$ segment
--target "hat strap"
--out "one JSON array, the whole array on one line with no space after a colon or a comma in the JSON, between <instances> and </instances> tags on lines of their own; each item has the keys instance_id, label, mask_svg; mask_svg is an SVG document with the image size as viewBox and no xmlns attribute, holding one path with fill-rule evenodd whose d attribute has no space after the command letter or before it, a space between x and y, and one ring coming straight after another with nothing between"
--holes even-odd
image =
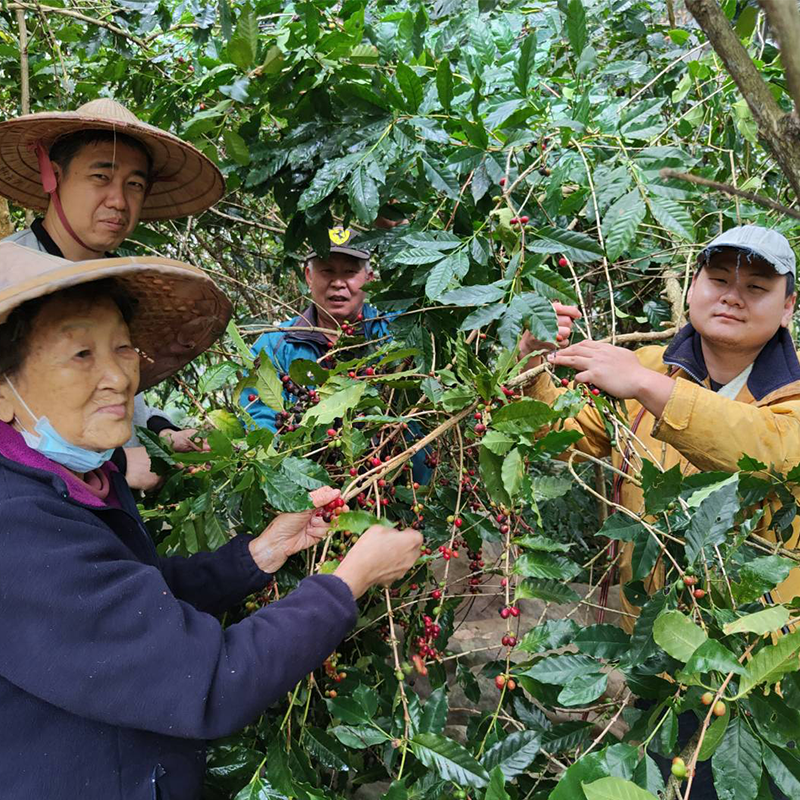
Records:
<instances>
[{"instance_id":1,"label":"hat strap","mask_svg":"<svg viewBox=\"0 0 800 800\"><path fill-rule=\"evenodd\" d=\"M59 197L57 181L51 161L41 142L37 142L35 148L39 166L40 178L44 191L48 194L62 225L68 234L82 247L93 252L101 253L105 252L89 246L76 234L66 217Z\"/></svg>"}]
</instances>

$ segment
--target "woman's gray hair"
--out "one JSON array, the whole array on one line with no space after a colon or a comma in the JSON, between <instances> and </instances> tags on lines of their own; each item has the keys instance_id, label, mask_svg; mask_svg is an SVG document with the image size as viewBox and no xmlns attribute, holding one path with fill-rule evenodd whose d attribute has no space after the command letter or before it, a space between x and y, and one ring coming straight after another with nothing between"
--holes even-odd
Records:
<instances>
[{"instance_id":1,"label":"woman's gray hair","mask_svg":"<svg viewBox=\"0 0 800 800\"><path fill-rule=\"evenodd\" d=\"M109 299L115 303L127 325L134 318L137 301L114 279L108 278L67 288L58 292L30 300L13 310L5 323L0 326L0 375L15 375L23 365L28 355L31 335L35 321L42 309L51 302L64 301L78 301L93 302Z\"/></svg>"}]
</instances>

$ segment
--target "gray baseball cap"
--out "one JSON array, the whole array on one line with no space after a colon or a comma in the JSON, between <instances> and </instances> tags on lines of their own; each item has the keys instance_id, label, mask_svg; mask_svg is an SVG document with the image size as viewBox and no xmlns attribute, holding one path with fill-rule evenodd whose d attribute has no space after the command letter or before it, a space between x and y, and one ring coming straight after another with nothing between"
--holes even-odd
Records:
<instances>
[{"instance_id":1,"label":"gray baseball cap","mask_svg":"<svg viewBox=\"0 0 800 800\"><path fill-rule=\"evenodd\" d=\"M330 253L341 253L359 259L369 260L371 254L367 251L356 247L354 240L357 236L357 232L349 228L345 228L338 226L328 230L330 242ZM313 249L307 254L306 258L310 259L318 255Z\"/></svg>"},{"instance_id":2,"label":"gray baseball cap","mask_svg":"<svg viewBox=\"0 0 800 800\"><path fill-rule=\"evenodd\" d=\"M772 265L777 273L781 275L791 274L796 277L796 257L787 239L781 234L774 230L755 225L747 225L732 228L713 239L701 252L699 257L701 261L707 260L716 252L724 248L733 248L762 259Z\"/></svg>"}]
</instances>

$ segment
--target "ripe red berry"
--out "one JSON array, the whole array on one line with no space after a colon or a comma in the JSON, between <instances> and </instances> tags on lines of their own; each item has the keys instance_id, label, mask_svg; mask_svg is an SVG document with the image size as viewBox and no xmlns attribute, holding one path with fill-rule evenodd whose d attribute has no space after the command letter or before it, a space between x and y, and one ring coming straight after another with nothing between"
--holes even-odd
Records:
<instances>
[{"instance_id":1,"label":"ripe red berry","mask_svg":"<svg viewBox=\"0 0 800 800\"><path fill-rule=\"evenodd\" d=\"M454 524L456 528L458 528L462 527L463 521L460 517L459 517L454 520Z\"/></svg>"},{"instance_id":2,"label":"ripe red berry","mask_svg":"<svg viewBox=\"0 0 800 800\"><path fill-rule=\"evenodd\" d=\"M507 181L506 177L501 177L499 180L499 184L502 186L504 186L505 185Z\"/></svg>"},{"instance_id":3,"label":"ripe red berry","mask_svg":"<svg viewBox=\"0 0 800 800\"><path fill-rule=\"evenodd\" d=\"M517 224L519 222L518 218L514 217L509 220L509 222L512 226L513 225Z\"/></svg>"},{"instance_id":4,"label":"ripe red berry","mask_svg":"<svg viewBox=\"0 0 800 800\"><path fill-rule=\"evenodd\" d=\"M501 674L496 676L495 681L495 685L498 690L502 690L506 684L506 679L504 675Z\"/></svg>"},{"instance_id":5,"label":"ripe red berry","mask_svg":"<svg viewBox=\"0 0 800 800\"><path fill-rule=\"evenodd\" d=\"M248 400L249 402L253 402L257 399L257 395L252 393L248 395Z\"/></svg>"},{"instance_id":6,"label":"ripe red berry","mask_svg":"<svg viewBox=\"0 0 800 800\"><path fill-rule=\"evenodd\" d=\"M329 428L327 431L327 435L332 438L336 436L337 435L337 431L333 428Z\"/></svg>"},{"instance_id":7,"label":"ripe red berry","mask_svg":"<svg viewBox=\"0 0 800 800\"><path fill-rule=\"evenodd\" d=\"M706 595L706 591L703 589L698 588L700 589L695 589L693 592L693 596L697 599L701 599Z\"/></svg>"},{"instance_id":8,"label":"ripe red berry","mask_svg":"<svg viewBox=\"0 0 800 800\"><path fill-rule=\"evenodd\" d=\"M351 371L348 372L348 377L352 378L356 378L356 372L351 370Z\"/></svg>"},{"instance_id":9,"label":"ripe red berry","mask_svg":"<svg viewBox=\"0 0 800 800\"><path fill-rule=\"evenodd\" d=\"M359 313L357 316L357 321L363 321L364 318L363 313Z\"/></svg>"},{"instance_id":10,"label":"ripe red berry","mask_svg":"<svg viewBox=\"0 0 800 800\"><path fill-rule=\"evenodd\" d=\"M365 370L365 374L368 376L372 376L376 373L375 372L373 367L367 367Z\"/></svg>"},{"instance_id":11,"label":"ripe red berry","mask_svg":"<svg viewBox=\"0 0 800 800\"><path fill-rule=\"evenodd\" d=\"M591 393L595 396L599 396L600 394L600 389L596 387L594 387L591 389Z\"/></svg>"},{"instance_id":12,"label":"ripe red berry","mask_svg":"<svg viewBox=\"0 0 800 800\"><path fill-rule=\"evenodd\" d=\"M382 463L381 458L376 456L371 459L371 463L373 467L377 467L378 466Z\"/></svg>"},{"instance_id":13,"label":"ripe red berry","mask_svg":"<svg viewBox=\"0 0 800 800\"><path fill-rule=\"evenodd\" d=\"M474 429L477 434L481 434L485 432L486 428L485 424L481 423L477 423L479 424L476 424Z\"/></svg>"},{"instance_id":14,"label":"ripe red berry","mask_svg":"<svg viewBox=\"0 0 800 800\"><path fill-rule=\"evenodd\" d=\"M565 256L564 258L563 255L558 261L558 265L563 268L568 266L568 261Z\"/></svg>"},{"instance_id":15,"label":"ripe red berry","mask_svg":"<svg viewBox=\"0 0 800 800\"><path fill-rule=\"evenodd\" d=\"M354 477L358 474L358 472L357 468L353 467L351 467L349 471L349 474Z\"/></svg>"},{"instance_id":16,"label":"ripe red berry","mask_svg":"<svg viewBox=\"0 0 800 800\"><path fill-rule=\"evenodd\" d=\"M501 618L506 619L510 616L511 612L509 607L505 607L501 609L500 610L500 614Z\"/></svg>"},{"instance_id":17,"label":"ripe red berry","mask_svg":"<svg viewBox=\"0 0 800 800\"><path fill-rule=\"evenodd\" d=\"M441 590L437 589L436 589L431 592L431 595L432 599L436 600L440 600L442 596L442 594Z\"/></svg>"},{"instance_id":18,"label":"ripe red berry","mask_svg":"<svg viewBox=\"0 0 800 800\"><path fill-rule=\"evenodd\" d=\"M519 218L519 221L523 224L527 224L530 218L526 215L524 215Z\"/></svg>"},{"instance_id":19,"label":"ripe red berry","mask_svg":"<svg viewBox=\"0 0 800 800\"><path fill-rule=\"evenodd\" d=\"M683 579L684 586L690 587L696 585L697 581L696 576L690 575L685 575Z\"/></svg>"},{"instance_id":20,"label":"ripe red berry","mask_svg":"<svg viewBox=\"0 0 800 800\"><path fill-rule=\"evenodd\" d=\"M565 378L562 378L561 381L561 386L564 387L568 387L570 382L569 379Z\"/></svg>"},{"instance_id":21,"label":"ripe red berry","mask_svg":"<svg viewBox=\"0 0 800 800\"><path fill-rule=\"evenodd\" d=\"M509 609L511 616L516 617L520 616L520 611L519 607L515 606L511 606Z\"/></svg>"}]
</instances>

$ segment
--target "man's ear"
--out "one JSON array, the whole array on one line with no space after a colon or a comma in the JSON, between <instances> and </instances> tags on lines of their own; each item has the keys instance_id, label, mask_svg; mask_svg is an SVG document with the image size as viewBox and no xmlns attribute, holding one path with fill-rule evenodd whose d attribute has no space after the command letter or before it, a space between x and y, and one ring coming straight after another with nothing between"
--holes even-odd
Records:
<instances>
[{"instance_id":1,"label":"man's ear","mask_svg":"<svg viewBox=\"0 0 800 800\"><path fill-rule=\"evenodd\" d=\"M308 287L311 288L311 263L310 261L305 264L304 271L305 279Z\"/></svg>"},{"instance_id":2,"label":"man's ear","mask_svg":"<svg viewBox=\"0 0 800 800\"><path fill-rule=\"evenodd\" d=\"M365 280L365 284L371 281L375 278L375 274L373 269L369 266L365 268L366 275Z\"/></svg>"},{"instance_id":3,"label":"man's ear","mask_svg":"<svg viewBox=\"0 0 800 800\"><path fill-rule=\"evenodd\" d=\"M784 310L781 319L781 327L785 328L789 328L793 317L797 296L796 292L785 299Z\"/></svg>"},{"instance_id":4,"label":"man's ear","mask_svg":"<svg viewBox=\"0 0 800 800\"><path fill-rule=\"evenodd\" d=\"M0 421L10 423L15 419L13 399L13 395L4 379L0 381Z\"/></svg>"}]
</instances>

